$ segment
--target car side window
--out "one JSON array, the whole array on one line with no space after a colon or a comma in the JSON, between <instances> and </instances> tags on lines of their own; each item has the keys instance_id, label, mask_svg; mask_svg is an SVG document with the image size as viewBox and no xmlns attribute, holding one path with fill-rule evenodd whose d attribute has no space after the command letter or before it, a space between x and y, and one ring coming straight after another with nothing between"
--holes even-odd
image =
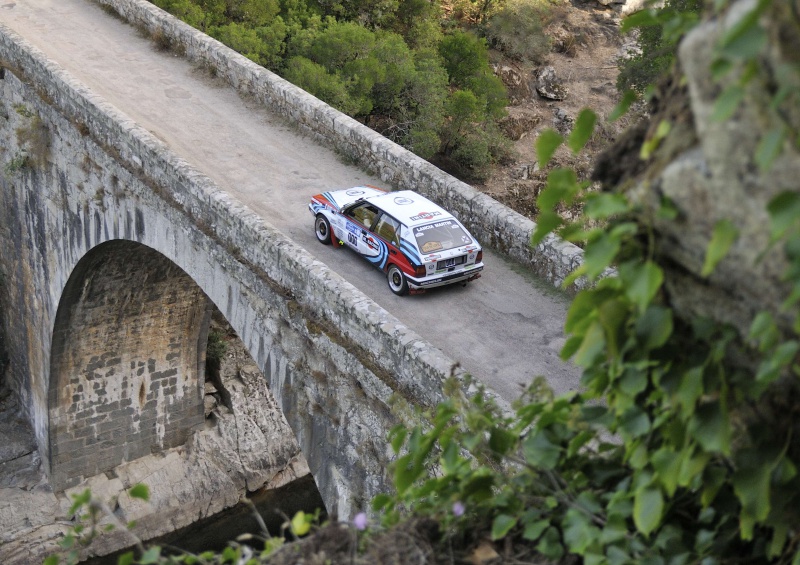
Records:
<instances>
[{"instance_id":1,"label":"car side window","mask_svg":"<svg viewBox=\"0 0 800 565\"><path fill-rule=\"evenodd\" d=\"M379 211L371 204L365 202L347 211L346 214L362 224L368 228L371 228Z\"/></svg>"},{"instance_id":2,"label":"car side window","mask_svg":"<svg viewBox=\"0 0 800 565\"><path fill-rule=\"evenodd\" d=\"M374 230L376 234L397 246L399 243L399 238L398 234L400 226L399 222L387 214L383 214L380 218Z\"/></svg>"}]
</instances>

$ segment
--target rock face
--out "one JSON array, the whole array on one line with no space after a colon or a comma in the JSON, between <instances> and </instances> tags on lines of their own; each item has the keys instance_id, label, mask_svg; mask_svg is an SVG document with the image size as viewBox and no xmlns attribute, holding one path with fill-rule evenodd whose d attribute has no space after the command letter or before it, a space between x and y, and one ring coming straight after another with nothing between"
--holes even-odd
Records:
<instances>
[{"instance_id":1,"label":"rock face","mask_svg":"<svg viewBox=\"0 0 800 565\"><path fill-rule=\"evenodd\" d=\"M692 31L680 45L679 59L684 78L677 75L662 85L651 110L652 120L632 133L599 161L596 176L608 186L619 186L644 207L644 217L653 223L658 253L666 259L659 263L670 266L664 275L669 300L676 313L687 321L702 316L732 325L745 337L755 314L766 309L782 319L780 304L788 294L782 278L788 263L780 245L769 248L770 224L766 205L782 191L797 191L800 174L800 152L788 138L781 152L770 168L762 171L755 159L761 141L768 132L784 127L795 136L800 129L800 111L790 97L776 108L770 106L774 94L772 78L781 73L795 93L800 87L797 52L800 41L796 16L792 14L788 3L772 2L763 20L772 43L758 58L758 76L747 84L744 98L729 121L714 120L714 103L722 89L740 78L742 69L734 70L720 83L715 82L710 71L718 38L755 6L755 2L746 0L735 3L722 21L706 23ZM707 279L700 274L715 224L728 219L739 233L727 256ZM671 122L671 130L647 162L637 156L643 140L652 137L662 119ZM655 212L666 197L677 207L677 220L664 221Z\"/></svg>"},{"instance_id":2,"label":"rock face","mask_svg":"<svg viewBox=\"0 0 800 565\"><path fill-rule=\"evenodd\" d=\"M207 388L208 408L205 430L195 434L186 445L119 466L111 472L91 477L82 484L57 495L53 493L41 469L33 434L27 422L20 417L13 396L0 397L0 563L7 565L26 565L41 562L48 554L57 550L59 541L74 522L68 512L72 496L87 488L112 511L122 523L134 520L138 523L134 533L144 540L160 536L236 505L245 494L276 489L309 474L308 466L281 411L267 389L265 379L232 330L219 327L225 335L226 351L222 356L216 385ZM130 545L132 540L125 532L117 530L103 535L85 552L86 556L107 554ZM150 502L131 498L125 490L143 481L150 487Z\"/></svg>"}]
</instances>

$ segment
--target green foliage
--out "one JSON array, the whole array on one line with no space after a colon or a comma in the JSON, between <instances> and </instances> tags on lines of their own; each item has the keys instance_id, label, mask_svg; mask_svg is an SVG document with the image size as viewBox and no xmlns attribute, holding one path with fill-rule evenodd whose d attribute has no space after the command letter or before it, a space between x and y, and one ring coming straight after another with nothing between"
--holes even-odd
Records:
<instances>
[{"instance_id":1,"label":"green foliage","mask_svg":"<svg viewBox=\"0 0 800 565\"><path fill-rule=\"evenodd\" d=\"M225 339L225 334L223 331L216 329L212 329L209 333L207 342L206 357L208 361L220 362L227 350L228 343ZM139 493L140 491L136 490L135 492Z\"/></svg>"},{"instance_id":2,"label":"green foliage","mask_svg":"<svg viewBox=\"0 0 800 565\"><path fill-rule=\"evenodd\" d=\"M674 315L663 289L665 274L657 260L651 214L642 214L623 194L588 192L571 169L554 169L537 201L541 211L533 244L553 232L585 246L584 264L567 281L583 275L594 285L575 296L564 325L569 337L561 353L583 369L583 392L555 398L538 382L508 416L480 394L466 401L451 391L430 418L430 426L394 431L391 445L398 455L398 496L375 499L390 525L408 512L433 515L452 530L519 544L530 543L545 557L556 560L573 553L588 563L682 563L757 562L800 563L800 476L800 451L791 418L770 411L795 401L800 383L800 197L794 188L778 194L768 205L772 238L766 253L780 246L789 264L785 277L789 291L780 312L762 312L754 318L748 336L707 319L681 320ZM721 41L713 75L724 76L735 66L739 73L731 83L742 89L761 71L753 64L766 45L759 21L770 3L761 2ZM577 152L584 146L595 125L595 115L584 112L567 140L552 130L539 136L536 149L540 164L546 164L562 142ZM709 277L736 242L739 232L729 220L714 225L701 274ZM767 132L753 157L763 172L780 157L791 131L777 112L777 125ZM671 16L646 11L638 23L650 20L672 33L684 31L686 19L673 11ZM647 159L673 131L666 119L644 143L640 155ZM788 73L773 89L772 109L795 101ZM718 120L734 116L741 98L720 88ZM556 206L583 203L584 216L569 226L556 214ZM663 222L675 217L674 208L666 200L655 215ZM620 117L635 97L628 95L614 117ZM463 516L452 511L455 503L467 510Z\"/></svg>"},{"instance_id":3,"label":"green foliage","mask_svg":"<svg viewBox=\"0 0 800 565\"><path fill-rule=\"evenodd\" d=\"M519 60L538 64L542 64L551 47L549 38L544 34L543 24L546 20L549 3L535 2L528 0L514 0L504 6L488 20L486 27L486 35L490 42L510 57Z\"/></svg>"},{"instance_id":4,"label":"green foliage","mask_svg":"<svg viewBox=\"0 0 800 565\"><path fill-rule=\"evenodd\" d=\"M232 22L224 25L211 27L208 32L211 36L264 67L275 68L281 64L285 38L287 33L286 26L281 18L277 16L270 25L254 28L238 22Z\"/></svg>"},{"instance_id":5,"label":"green foliage","mask_svg":"<svg viewBox=\"0 0 800 565\"><path fill-rule=\"evenodd\" d=\"M666 0L662 9L651 8L636 12L626 18L623 24L623 31L639 29L638 44L640 52L622 62L617 80L617 86L620 91L633 90L641 94L671 67L675 59L678 42L683 35L696 24L704 6L704 0Z\"/></svg>"},{"instance_id":6,"label":"green foliage","mask_svg":"<svg viewBox=\"0 0 800 565\"><path fill-rule=\"evenodd\" d=\"M496 121L504 116L508 101L503 82L491 72L485 40L459 29L443 36L441 23L442 13L439 3L422 0L371 0L367 2L348 0L282 0L153 0L156 4L211 35L255 62L270 69L339 110L366 123L381 133L425 158L437 158L453 172L474 179L485 179L492 164L507 159L510 153L510 143L497 127ZM480 107L466 137L454 141L453 134L464 127L463 116L447 114L449 94L458 90L470 91Z\"/></svg>"},{"instance_id":7,"label":"green foliage","mask_svg":"<svg viewBox=\"0 0 800 565\"><path fill-rule=\"evenodd\" d=\"M5 175L11 176L24 169L29 163L29 159L27 153L20 150L5 164L4 169Z\"/></svg>"},{"instance_id":8,"label":"green foliage","mask_svg":"<svg viewBox=\"0 0 800 565\"><path fill-rule=\"evenodd\" d=\"M449 79L451 84L458 87L466 86L467 82L474 77L482 73L488 67L488 53L486 41L472 33L460 30L456 30L443 38L438 47L440 55L444 62L444 66L448 73Z\"/></svg>"},{"instance_id":9,"label":"green foliage","mask_svg":"<svg viewBox=\"0 0 800 565\"><path fill-rule=\"evenodd\" d=\"M117 565L210 565L241 564L256 565L269 563L271 557L284 546L286 537L296 540L308 535L321 525L320 511L309 513L300 511L281 525L282 535L277 537L270 535L263 520L249 500L243 501L251 507L254 517L260 528L260 534L243 534L220 551L206 551L196 555L173 547L166 549L156 545L146 546L133 531L135 524L122 524L111 509L92 495L91 490L87 489L76 495L72 495L73 503L68 514L75 515L77 522L67 533L60 543L61 551L46 558L42 565L77 565L82 556L82 550L86 550L100 534L117 529L126 533L135 549L121 554L117 560ZM129 496L148 502L150 498L149 488L143 484L136 484L128 492ZM90 524L87 530L86 521Z\"/></svg>"}]
</instances>

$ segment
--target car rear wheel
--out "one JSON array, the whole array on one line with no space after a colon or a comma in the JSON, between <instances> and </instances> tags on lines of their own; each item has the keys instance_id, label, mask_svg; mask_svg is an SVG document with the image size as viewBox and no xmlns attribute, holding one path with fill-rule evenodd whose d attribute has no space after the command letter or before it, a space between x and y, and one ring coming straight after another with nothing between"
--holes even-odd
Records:
<instances>
[{"instance_id":1,"label":"car rear wheel","mask_svg":"<svg viewBox=\"0 0 800 565\"><path fill-rule=\"evenodd\" d=\"M393 264L389 266L387 275L388 283L390 290L395 294L401 296L406 295L409 289L407 281L403 273L396 265Z\"/></svg>"},{"instance_id":2,"label":"car rear wheel","mask_svg":"<svg viewBox=\"0 0 800 565\"><path fill-rule=\"evenodd\" d=\"M329 222L322 214L316 216L315 225L315 233L318 240L325 245L331 244L332 240L332 234Z\"/></svg>"}]
</instances>

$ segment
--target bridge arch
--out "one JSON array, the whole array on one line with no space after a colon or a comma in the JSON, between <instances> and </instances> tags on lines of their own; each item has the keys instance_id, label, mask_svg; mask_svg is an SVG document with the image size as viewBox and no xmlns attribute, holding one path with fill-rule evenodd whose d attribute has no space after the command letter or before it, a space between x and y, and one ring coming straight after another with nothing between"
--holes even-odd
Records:
<instances>
[{"instance_id":1,"label":"bridge arch","mask_svg":"<svg viewBox=\"0 0 800 565\"><path fill-rule=\"evenodd\" d=\"M79 483L82 478L105 472L122 463L184 444L193 431L202 427L204 421L203 396L205 357L211 302L190 276L165 256L145 245L128 240L113 240L94 247L80 260L68 279L60 300L54 324L48 398L50 478L56 489Z\"/></svg>"}]
</instances>

